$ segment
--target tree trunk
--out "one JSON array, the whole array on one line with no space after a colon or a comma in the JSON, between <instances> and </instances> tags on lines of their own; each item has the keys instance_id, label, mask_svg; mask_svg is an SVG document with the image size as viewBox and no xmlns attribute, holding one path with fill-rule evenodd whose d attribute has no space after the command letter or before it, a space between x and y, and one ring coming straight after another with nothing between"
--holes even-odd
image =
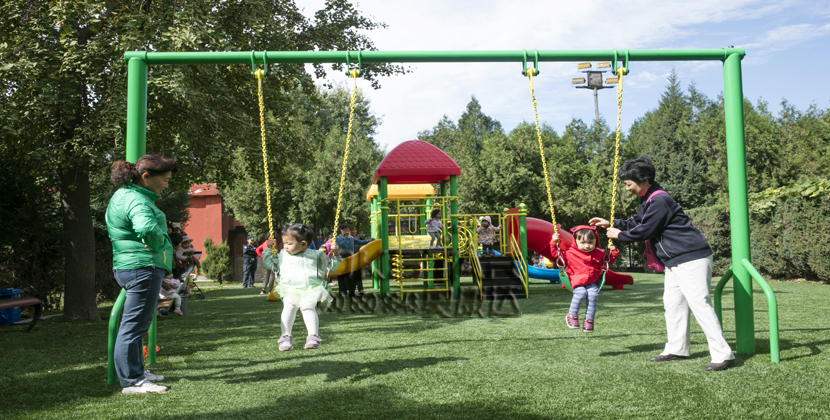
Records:
<instances>
[{"instance_id":1,"label":"tree trunk","mask_svg":"<svg viewBox=\"0 0 830 420\"><path fill-rule=\"evenodd\" d=\"M62 172L60 178L61 186L60 193L63 215L65 289L64 300L64 316L71 320L92 320L97 321L101 320L97 307L97 296L95 284L95 242L90 204L89 175L87 168L74 167Z\"/></svg>"}]
</instances>

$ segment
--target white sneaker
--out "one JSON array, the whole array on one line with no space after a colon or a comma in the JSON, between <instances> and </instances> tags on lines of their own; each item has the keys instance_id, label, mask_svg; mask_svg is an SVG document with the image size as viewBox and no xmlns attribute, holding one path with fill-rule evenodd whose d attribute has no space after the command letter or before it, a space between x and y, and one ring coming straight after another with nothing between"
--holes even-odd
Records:
<instances>
[{"instance_id":1,"label":"white sneaker","mask_svg":"<svg viewBox=\"0 0 830 420\"><path fill-rule=\"evenodd\" d=\"M161 375L156 375L152 374L149 370L145 369L143 373L145 377L145 379L150 381L153 382L163 381L165 376Z\"/></svg>"},{"instance_id":2,"label":"white sneaker","mask_svg":"<svg viewBox=\"0 0 830 420\"><path fill-rule=\"evenodd\" d=\"M146 379L139 382L132 386L122 388L122 394L162 394L167 392L168 388L164 386L157 385L150 381Z\"/></svg>"},{"instance_id":3,"label":"white sneaker","mask_svg":"<svg viewBox=\"0 0 830 420\"><path fill-rule=\"evenodd\" d=\"M289 351L293 349L293 336L289 335L282 335L278 341L279 347L278 346L279 351Z\"/></svg>"}]
</instances>

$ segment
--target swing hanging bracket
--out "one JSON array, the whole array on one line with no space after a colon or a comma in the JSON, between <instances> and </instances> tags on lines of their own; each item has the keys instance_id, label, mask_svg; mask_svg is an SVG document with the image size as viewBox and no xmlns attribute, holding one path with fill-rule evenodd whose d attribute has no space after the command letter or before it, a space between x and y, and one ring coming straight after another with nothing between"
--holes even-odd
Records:
<instances>
[{"instance_id":1,"label":"swing hanging bracket","mask_svg":"<svg viewBox=\"0 0 830 420\"><path fill-rule=\"evenodd\" d=\"M622 52L615 49L612 63L613 71L615 75L619 76L628 75L630 68L630 54L628 49L623 50ZM619 65L619 62L622 57L622 66Z\"/></svg>"},{"instance_id":2,"label":"swing hanging bracket","mask_svg":"<svg viewBox=\"0 0 830 420\"><path fill-rule=\"evenodd\" d=\"M347 51L346 58L346 74L351 78L357 78L361 76L362 70L362 51L357 51L357 59L356 68L351 62L351 57L352 51Z\"/></svg>"},{"instance_id":3,"label":"swing hanging bracket","mask_svg":"<svg viewBox=\"0 0 830 420\"><path fill-rule=\"evenodd\" d=\"M268 75L267 51L262 51L262 56L263 68L258 70L257 66L256 55L255 51L251 51L251 56L252 74L255 78L259 79L263 79Z\"/></svg>"},{"instance_id":4,"label":"swing hanging bracket","mask_svg":"<svg viewBox=\"0 0 830 420\"><path fill-rule=\"evenodd\" d=\"M528 72L532 72L531 76L536 76L540 74L539 67L539 54L538 50L534 50L534 66L528 69L528 51L524 49L523 60L523 65L522 76L528 76Z\"/></svg>"}]
</instances>

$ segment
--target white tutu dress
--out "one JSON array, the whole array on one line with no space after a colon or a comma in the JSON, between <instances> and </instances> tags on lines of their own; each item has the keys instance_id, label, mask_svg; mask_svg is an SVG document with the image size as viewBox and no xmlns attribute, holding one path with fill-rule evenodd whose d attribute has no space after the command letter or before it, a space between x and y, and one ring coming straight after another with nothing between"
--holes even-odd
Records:
<instances>
[{"instance_id":1,"label":"white tutu dress","mask_svg":"<svg viewBox=\"0 0 830 420\"><path fill-rule=\"evenodd\" d=\"M284 250L280 250L275 257L272 249L268 248L262 253L264 266L280 273L280 281L276 289L284 303L299 307L303 303L311 303L322 302L324 306L328 306L333 300L326 287L327 282L325 278L329 268L334 271L343 260L338 256L334 256L329 260L323 251L307 249L303 252L293 255Z\"/></svg>"}]
</instances>

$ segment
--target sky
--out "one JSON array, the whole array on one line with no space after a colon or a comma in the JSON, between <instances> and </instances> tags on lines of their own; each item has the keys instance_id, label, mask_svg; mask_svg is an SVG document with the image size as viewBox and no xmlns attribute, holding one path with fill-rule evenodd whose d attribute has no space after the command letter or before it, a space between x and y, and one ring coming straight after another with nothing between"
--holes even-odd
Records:
<instances>
[{"instance_id":1,"label":"sky","mask_svg":"<svg viewBox=\"0 0 830 420\"><path fill-rule=\"evenodd\" d=\"M754 103L764 100L776 114L784 99L801 111L814 104L823 109L830 108L830 84L823 82L825 69L830 68L830 0L809 1L795 0L766 1L762 0L629 0L624 2L541 0L510 1L500 0L394 0L363 0L355 2L363 15L388 24L388 28L365 32L380 51L431 50L492 50L681 49L744 48L747 54L742 63L744 95ZM527 78L521 75L521 63L416 63L406 65L413 73L380 78L381 88L375 91L367 81L358 81L358 86L371 102L372 109L382 122L374 139L388 151L403 141L415 139L419 132L432 129L444 115L457 122L473 95L478 99L485 114L499 121L507 133L524 121L534 121ZM691 84L714 100L723 91L723 75L721 62L632 62L624 83L621 129L626 133L634 121L656 107L673 68L684 90ZM571 78L582 76L575 63L540 63L540 75L533 78L540 120L561 134L574 117L589 123L594 119L593 91L573 88ZM615 126L617 110L614 89L599 91L599 113L611 127ZM325 0L296 0L308 17L323 6ZM341 83L348 78L341 72L328 72L329 82Z\"/></svg>"}]
</instances>

